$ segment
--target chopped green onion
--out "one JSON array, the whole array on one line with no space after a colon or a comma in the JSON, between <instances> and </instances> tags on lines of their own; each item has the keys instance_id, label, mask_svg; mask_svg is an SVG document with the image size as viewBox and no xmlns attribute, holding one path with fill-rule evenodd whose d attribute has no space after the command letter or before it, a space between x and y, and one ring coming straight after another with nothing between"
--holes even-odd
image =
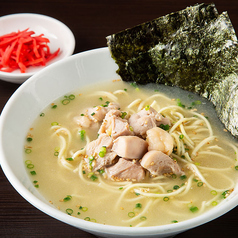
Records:
<instances>
[{"instance_id":1,"label":"chopped green onion","mask_svg":"<svg viewBox=\"0 0 238 238\"><path fill-rule=\"evenodd\" d=\"M198 187L202 187L203 186L203 182L198 182L197 185Z\"/></svg>"},{"instance_id":2,"label":"chopped green onion","mask_svg":"<svg viewBox=\"0 0 238 238\"><path fill-rule=\"evenodd\" d=\"M55 126L58 125L58 122L53 122L52 121L51 126Z\"/></svg>"},{"instance_id":3,"label":"chopped green onion","mask_svg":"<svg viewBox=\"0 0 238 238\"><path fill-rule=\"evenodd\" d=\"M174 191L172 190L167 190L167 193L172 193Z\"/></svg>"},{"instance_id":4,"label":"chopped green onion","mask_svg":"<svg viewBox=\"0 0 238 238\"><path fill-rule=\"evenodd\" d=\"M91 113L91 116L94 116L95 114L95 112Z\"/></svg>"},{"instance_id":5,"label":"chopped green onion","mask_svg":"<svg viewBox=\"0 0 238 238\"><path fill-rule=\"evenodd\" d=\"M213 190L210 192L212 195L217 195L217 191Z\"/></svg>"},{"instance_id":6,"label":"chopped green onion","mask_svg":"<svg viewBox=\"0 0 238 238\"><path fill-rule=\"evenodd\" d=\"M185 105L181 103L181 100L180 99L176 99L177 103L177 105L183 108L185 108Z\"/></svg>"},{"instance_id":7,"label":"chopped green onion","mask_svg":"<svg viewBox=\"0 0 238 238\"><path fill-rule=\"evenodd\" d=\"M169 201L169 197L164 197L163 200L164 201L166 202Z\"/></svg>"},{"instance_id":8,"label":"chopped green onion","mask_svg":"<svg viewBox=\"0 0 238 238\"><path fill-rule=\"evenodd\" d=\"M66 212L68 215L72 215L73 211L72 209L68 208L67 210L66 208Z\"/></svg>"},{"instance_id":9,"label":"chopped green onion","mask_svg":"<svg viewBox=\"0 0 238 238\"><path fill-rule=\"evenodd\" d=\"M68 98L71 100L74 100L75 99L75 95L71 94L71 96L70 94Z\"/></svg>"},{"instance_id":10,"label":"chopped green onion","mask_svg":"<svg viewBox=\"0 0 238 238\"><path fill-rule=\"evenodd\" d=\"M55 153L54 151L54 156L58 156L59 154L59 152L57 150Z\"/></svg>"},{"instance_id":11,"label":"chopped green onion","mask_svg":"<svg viewBox=\"0 0 238 238\"><path fill-rule=\"evenodd\" d=\"M125 91L127 91L126 87L124 90Z\"/></svg>"},{"instance_id":12,"label":"chopped green onion","mask_svg":"<svg viewBox=\"0 0 238 238\"><path fill-rule=\"evenodd\" d=\"M191 212L197 212L198 211L198 207L194 206L192 206L189 208Z\"/></svg>"},{"instance_id":13,"label":"chopped green onion","mask_svg":"<svg viewBox=\"0 0 238 238\"><path fill-rule=\"evenodd\" d=\"M160 124L159 127L164 130L168 131L170 127L169 126L168 124L164 125L165 124Z\"/></svg>"},{"instance_id":14,"label":"chopped green onion","mask_svg":"<svg viewBox=\"0 0 238 238\"><path fill-rule=\"evenodd\" d=\"M184 135L182 134L180 134L179 139L183 139L184 137Z\"/></svg>"},{"instance_id":15,"label":"chopped green onion","mask_svg":"<svg viewBox=\"0 0 238 238\"><path fill-rule=\"evenodd\" d=\"M32 161L30 160L26 160L25 162L26 166L28 164L32 164Z\"/></svg>"},{"instance_id":16,"label":"chopped green onion","mask_svg":"<svg viewBox=\"0 0 238 238\"><path fill-rule=\"evenodd\" d=\"M100 157L104 157L107 151L106 148L106 146L102 146L100 149L99 155Z\"/></svg>"},{"instance_id":17,"label":"chopped green onion","mask_svg":"<svg viewBox=\"0 0 238 238\"><path fill-rule=\"evenodd\" d=\"M171 223L178 223L178 221L176 220L172 220Z\"/></svg>"},{"instance_id":18,"label":"chopped green onion","mask_svg":"<svg viewBox=\"0 0 238 238\"><path fill-rule=\"evenodd\" d=\"M84 212L88 211L88 208L86 207L81 207L80 209Z\"/></svg>"},{"instance_id":19,"label":"chopped green onion","mask_svg":"<svg viewBox=\"0 0 238 238\"><path fill-rule=\"evenodd\" d=\"M34 165L32 164L27 164L27 168L30 169L34 168Z\"/></svg>"},{"instance_id":20,"label":"chopped green onion","mask_svg":"<svg viewBox=\"0 0 238 238\"><path fill-rule=\"evenodd\" d=\"M133 212L129 212L128 215L130 218L134 217L135 215L135 213Z\"/></svg>"},{"instance_id":21,"label":"chopped green onion","mask_svg":"<svg viewBox=\"0 0 238 238\"><path fill-rule=\"evenodd\" d=\"M45 113L41 113L40 116L40 117L44 117L45 115Z\"/></svg>"},{"instance_id":22,"label":"chopped green onion","mask_svg":"<svg viewBox=\"0 0 238 238\"><path fill-rule=\"evenodd\" d=\"M133 132L134 130L132 126L129 126L129 130Z\"/></svg>"},{"instance_id":23,"label":"chopped green onion","mask_svg":"<svg viewBox=\"0 0 238 238\"><path fill-rule=\"evenodd\" d=\"M172 174L171 176L174 180L175 178L176 180L177 176L176 174Z\"/></svg>"},{"instance_id":24,"label":"chopped green onion","mask_svg":"<svg viewBox=\"0 0 238 238\"><path fill-rule=\"evenodd\" d=\"M144 216L140 217L141 222L142 221L146 221L144 220L148 219Z\"/></svg>"},{"instance_id":25,"label":"chopped green onion","mask_svg":"<svg viewBox=\"0 0 238 238\"><path fill-rule=\"evenodd\" d=\"M135 195L138 196L141 194L136 192L135 191Z\"/></svg>"},{"instance_id":26,"label":"chopped green onion","mask_svg":"<svg viewBox=\"0 0 238 238\"><path fill-rule=\"evenodd\" d=\"M89 221L90 221L90 217L85 217L84 220Z\"/></svg>"},{"instance_id":27,"label":"chopped green onion","mask_svg":"<svg viewBox=\"0 0 238 238\"><path fill-rule=\"evenodd\" d=\"M27 140L29 142L31 142L33 139L30 137L28 137Z\"/></svg>"},{"instance_id":28,"label":"chopped green onion","mask_svg":"<svg viewBox=\"0 0 238 238\"><path fill-rule=\"evenodd\" d=\"M142 208L142 204L141 203L137 203L135 206L135 208Z\"/></svg>"},{"instance_id":29,"label":"chopped green onion","mask_svg":"<svg viewBox=\"0 0 238 238\"><path fill-rule=\"evenodd\" d=\"M179 185L176 185L172 188L175 190L179 189Z\"/></svg>"},{"instance_id":30,"label":"chopped green onion","mask_svg":"<svg viewBox=\"0 0 238 238\"><path fill-rule=\"evenodd\" d=\"M70 158L66 158L66 160L71 161L73 161L73 158L71 156Z\"/></svg>"},{"instance_id":31,"label":"chopped green onion","mask_svg":"<svg viewBox=\"0 0 238 238\"><path fill-rule=\"evenodd\" d=\"M64 105L66 105L70 103L70 99L67 98L65 99L60 102Z\"/></svg>"},{"instance_id":32,"label":"chopped green onion","mask_svg":"<svg viewBox=\"0 0 238 238\"><path fill-rule=\"evenodd\" d=\"M222 197L225 199L229 194L229 190L227 190L222 193Z\"/></svg>"},{"instance_id":33,"label":"chopped green onion","mask_svg":"<svg viewBox=\"0 0 238 238\"><path fill-rule=\"evenodd\" d=\"M123 188L124 187L119 187L119 190L122 190Z\"/></svg>"},{"instance_id":34,"label":"chopped green onion","mask_svg":"<svg viewBox=\"0 0 238 238\"><path fill-rule=\"evenodd\" d=\"M211 204L213 205L211 206L216 206L218 203L215 201L214 200Z\"/></svg>"},{"instance_id":35,"label":"chopped green onion","mask_svg":"<svg viewBox=\"0 0 238 238\"><path fill-rule=\"evenodd\" d=\"M108 101L106 101L104 105L101 106L105 107L109 107L108 106L110 102Z\"/></svg>"},{"instance_id":36,"label":"chopped green onion","mask_svg":"<svg viewBox=\"0 0 238 238\"><path fill-rule=\"evenodd\" d=\"M98 179L98 177L97 176L93 174L93 175L90 176L90 179L94 181Z\"/></svg>"},{"instance_id":37,"label":"chopped green onion","mask_svg":"<svg viewBox=\"0 0 238 238\"><path fill-rule=\"evenodd\" d=\"M50 108L54 109L57 108L57 105L54 105Z\"/></svg>"},{"instance_id":38,"label":"chopped green onion","mask_svg":"<svg viewBox=\"0 0 238 238\"><path fill-rule=\"evenodd\" d=\"M238 166L235 166L235 170L238 170Z\"/></svg>"},{"instance_id":39,"label":"chopped green onion","mask_svg":"<svg viewBox=\"0 0 238 238\"><path fill-rule=\"evenodd\" d=\"M101 97L98 99L102 101L104 99Z\"/></svg>"},{"instance_id":40,"label":"chopped green onion","mask_svg":"<svg viewBox=\"0 0 238 238\"><path fill-rule=\"evenodd\" d=\"M81 114L81 116L84 116L84 114Z\"/></svg>"},{"instance_id":41,"label":"chopped green onion","mask_svg":"<svg viewBox=\"0 0 238 238\"><path fill-rule=\"evenodd\" d=\"M72 197L71 195L67 195L63 200L65 202L69 201L73 198Z\"/></svg>"},{"instance_id":42,"label":"chopped green onion","mask_svg":"<svg viewBox=\"0 0 238 238\"><path fill-rule=\"evenodd\" d=\"M95 159L93 155L91 155L88 157L89 161L93 161Z\"/></svg>"},{"instance_id":43,"label":"chopped green onion","mask_svg":"<svg viewBox=\"0 0 238 238\"><path fill-rule=\"evenodd\" d=\"M26 150L25 148L25 153L28 154L29 154L33 151L31 149L27 148Z\"/></svg>"},{"instance_id":44,"label":"chopped green onion","mask_svg":"<svg viewBox=\"0 0 238 238\"><path fill-rule=\"evenodd\" d=\"M121 112L121 118L124 119L126 117L127 113L128 112Z\"/></svg>"},{"instance_id":45,"label":"chopped green onion","mask_svg":"<svg viewBox=\"0 0 238 238\"><path fill-rule=\"evenodd\" d=\"M182 180L186 179L188 177L185 175L181 175L180 178Z\"/></svg>"},{"instance_id":46,"label":"chopped green onion","mask_svg":"<svg viewBox=\"0 0 238 238\"><path fill-rule=\"evenodd\" d=\"M85 136L85 132L86 134L85 130L80 130L79 133L81 140L84 140Z\"/></svg>"},{"instance_id":47,"label":"chopped green onion","mask_svg":"<svg viewBox=\"0 0 238 238\"><path fill-rule=\"evenodd\" d=\"M36 172L34 171L30 171L31 175L36 175Z\"/></svg>"},{"instance_id":48,"label":"chopped green onion","mask_svg":"<svg viewBox=\"0 0 238 238\"><path fill-rule=\"evenodd\" d=\"M150 109L150 105L146 105L145 108L146 112L147 111Z\"/></svg>"},{"instance_id":49,"label":"chopped green onion","mask_svg":"<svg viewBox=\"0 0 238 238\"><path fill-rule=\"evenodd\" d=\"M93 218L89 221L94 222L96 223L96 219Z\"/></svg>"}]
</instances>

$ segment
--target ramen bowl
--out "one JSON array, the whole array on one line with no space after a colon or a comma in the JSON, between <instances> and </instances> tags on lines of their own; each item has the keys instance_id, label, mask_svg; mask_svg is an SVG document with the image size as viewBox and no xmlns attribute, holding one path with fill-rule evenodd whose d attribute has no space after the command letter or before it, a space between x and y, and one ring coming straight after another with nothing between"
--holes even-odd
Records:
<instances>
[{"instance_id":1,"label":"ramen bowl","mask_svg":"<svg viewBox=\"0 0 238 238\"><path fill-rule=\"evenodd\" d=\"M116 74L117 67L110 55L108 48L102 48L77 54L49 66L34 75L21 85L17 91L11 97L3 109L0 121L0 160L2 168L9 181L22 197L38 209L56 219L73 226L100 237L113 237L117 238L128 237L169 237L208 222L226 213L237 205L238 197L238 187L236 186L233 193L226 199L214 208L194 218L177 223L159 226L143 227L127 227L107 225L89 222L69 215L59 210L47 201L38 191L34 186L26 171L23 157L25 138L26 133L35 119L43 109L56 99L81 87L99 82L106 82L120 77Z\"/></svg>"},{"instance_id":2,"label":"ramen bowl","mask_svg":"<svg viewBox=\"0 0 238 238\"><path fill-rule=\"evenodd\" d=\"M11 72L6 72L0 71L0 79L8 82L17 83L21 84L23 82L34 74L42 69L47 66L66 57L70 56L73 52L75 47L75 39L73 34L69 28L63 23L58 20L48 16L40 14L26 13L19 13L17 14L12 14L0 17L0 36L13 32L22 31L29 28L29 31L33 31L36 33L32 36L38 36L42 34L50 41L48 45L52 54L60 48L59 54L54 58L48 62L47 62L45 66L32 66L27 68L25 73L21 73L19 69L17 69Z\"/></svg>"}]
</instances>

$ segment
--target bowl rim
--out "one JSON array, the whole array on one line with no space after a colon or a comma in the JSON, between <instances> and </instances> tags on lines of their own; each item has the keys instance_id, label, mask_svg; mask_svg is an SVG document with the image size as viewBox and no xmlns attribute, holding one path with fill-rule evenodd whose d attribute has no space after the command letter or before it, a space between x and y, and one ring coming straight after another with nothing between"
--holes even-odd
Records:
<instances>
[{"instance_id":1,"label":"bowl rim","mask_svg":"<svg viewBox=\"0 0 238 238\"><path fill-rule=\"evenodd\" d=\"M67 34L71 40L69 47L68 47L64 58L69 56L73 54L75 48L76 42L75 37L73 33L69 27L64 23L57 19L47 15L36 13L32 13L28 12L30 13L16 13L5 15L0 17L0 22L3 20L7 19L11 19L24 17L40 19L45 19L48 21L54 22L56 24L62 28ZM23 79L28 78L35 74L37 72L33 72L27 73L29 72L23 73L14 73L14 71L9 73L10 72L4 72L0 71L0 75L1 75L6 78L12 78L16 77L19 79ZM44 67L46 67L52 64L53 63L51 63ZM1 79L1 80L8 81L8 80ZM41 70L44 68L40 69L39 67L39 70ZM16 81L11 81L14 82Z\"/></svg>"},{"instance_id":2,"label":"bowl rim","mask_svg":"<svg viewBox=\"0 0 238 238\"><path fill-rule=\"evenodd\" d=\"M56 68L63 66L65 62L74 62L74 60L85 56L86 55L93 57L94 54L104 54L110 52L106 46L101 48L93 49L76 54L56 62L33 75L26 81L15 91L6 104L3 109L0 118L0 164L5 175L17 192L26 200L38 209L42 211L46 214L54 218L70 225L89 232L92 233L115 234L131 236L135 235L139 237L145 235L150 236L163 234L163 235L175 233L176 234L196 227L211 221L226 213L238 205L238 193L229 200L229 202L225 202L210 210L209 211L190 219L176 223L163 225L144 227L129 227L99 224L86 221L82 219L70 216L35 197L29 190L24 187L14 174L9 165L3 152L2 133L4 122L7 118L8 112L15 100L22 92L26 88L31 84L44 72L50 71Z\"/></svg>"}]
</instances>

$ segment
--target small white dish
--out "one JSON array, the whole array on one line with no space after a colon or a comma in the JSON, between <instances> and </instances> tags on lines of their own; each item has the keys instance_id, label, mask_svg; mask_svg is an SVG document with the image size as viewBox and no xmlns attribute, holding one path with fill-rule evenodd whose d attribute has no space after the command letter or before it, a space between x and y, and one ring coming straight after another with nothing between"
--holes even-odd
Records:
<instances>
[{"instance_id":1,"label":"small white dish","mask_svg":"<svg viewBox=\"0 0 238 238\"><path fill-rule=\"evenodd\" d=\"M238 205L238 183L231 195L216 207L192 219L176 223L165 225L149 227L131 227L113 226L96 223L77 218L69 215L59 210L48 202L35 188L27 173L23 162L25 137L26 132L30 127L35 119L45 107L58 98L74 91L78 88L98 82L106 83L111 80L120 78L115 72L118 68L111 56L108 48L101 48L76 54L47 67L34 75L19 87L9 100L2 112L0 119L0 163L3 170L8 179L15 189L30 203L43 212L63 222L101 237L120 238L134 238L138 237L143 238L153 238L173 236L187 230L206 223L224 214L233 208Z\"/></svg>"},{"instance_id":2,"label":"small white dish","mask_svg":"<svg viewBox=\"0 0 238 238\"><path fill-rule=\"evenodd\" d=\"M44 34L44 37L48 38L51 42L47 45L50 47L51 53L55 52L60 47L60 52L57 57L48 62L46 66L35 66L27 68L26 73L21 73L19 69L9 73L0 71L0 79L6 81L14 83L23 83L27 79L37 72L41 70L48 65L60 60L73 54L75 46L75 39L73 34L69 28L63 23L51 17L39 14L25 13L20 13L18 14L13 14L0 17L0 36L13 32L21 31L27 29L34 31L36 35Z\"/></svg>"}]
</instances>

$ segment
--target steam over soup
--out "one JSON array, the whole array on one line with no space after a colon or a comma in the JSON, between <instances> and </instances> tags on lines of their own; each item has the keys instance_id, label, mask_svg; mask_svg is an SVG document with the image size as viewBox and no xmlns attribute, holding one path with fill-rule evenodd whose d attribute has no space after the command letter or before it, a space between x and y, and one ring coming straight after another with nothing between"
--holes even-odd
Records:
<instances>
[{"instance_id":1,"label":"steam over soup","mask_svg":"<svg viewBox=\"0 0 238 238\"><path fill-rule=\"evenodd\" d=\"M139 87L117 80L92 86L64 96L50 105L40 115L29 130L25 146L25 162L29 175L35 186L44 197L57 208L70 215L90 221L104 224L126 226L153 226L179 222L197 216L218 205L232 193L238 174L238 168L236 140L229 133L225 132L212 107L206 100L177 88L154 85Z\"/></svg>"}]
</instances>

